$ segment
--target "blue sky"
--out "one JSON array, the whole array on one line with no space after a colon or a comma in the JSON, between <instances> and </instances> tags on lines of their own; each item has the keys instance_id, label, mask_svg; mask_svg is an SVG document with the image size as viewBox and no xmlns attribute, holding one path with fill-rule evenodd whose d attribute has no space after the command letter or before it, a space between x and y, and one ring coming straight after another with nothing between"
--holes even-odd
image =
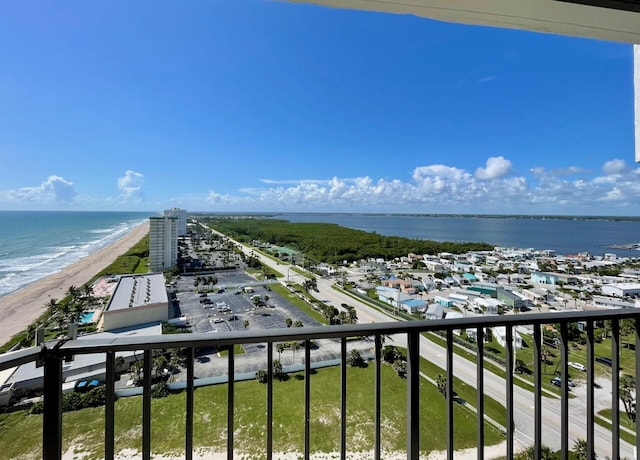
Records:
<instances>
[{"instance_id":1,"label":"blue sky","mask_svg":"<svg viewBox=\"0 0 640 460\"><path fill-rule=\"evenodd\" d=\"M630 45L517 31L443 23L410 16L332 9L318 6L254 0L168 1L38 1L0 2L0 209L97 210L159 210L177 206L193 211L254 211L373 212L636 215L640 210L640 170L634 162L633 92L633 51Z\"/></svg>"}]
</instances>

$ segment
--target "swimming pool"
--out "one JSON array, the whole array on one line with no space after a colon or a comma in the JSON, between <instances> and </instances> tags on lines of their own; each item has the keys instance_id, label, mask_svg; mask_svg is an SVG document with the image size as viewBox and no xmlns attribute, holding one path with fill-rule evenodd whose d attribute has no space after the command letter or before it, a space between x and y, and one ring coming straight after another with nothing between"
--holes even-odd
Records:
<instances>
[{"instance_id":1,"label":"swimming pool","mask_svg":"<svg viewBox=\"0 0 640 460\"><path fill-rule=\"evenodd\" d=\"M92 322L95 311L90 311L90 312L86 312L82 314L79 320L79 323L82 324L87 324Z\"/></svg>"}]
</instances>

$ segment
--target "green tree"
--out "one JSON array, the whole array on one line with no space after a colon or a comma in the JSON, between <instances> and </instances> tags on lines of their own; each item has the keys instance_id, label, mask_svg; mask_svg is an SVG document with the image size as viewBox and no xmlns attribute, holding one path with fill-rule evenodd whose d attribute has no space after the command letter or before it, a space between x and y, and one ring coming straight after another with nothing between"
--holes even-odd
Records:
<instances>
[{"instance_id":1,"label":"green tree","mask_svg":"<svg viewBox=\"0 0 640 460\"><path fill-rule=\"evenodd\" d=\"M290 328L293 324L293 320L290 318L286 318L285 320L285 324L287 328Z\"/></svg>"},{"instance_id":2,"label":"green tree","mask_svg":"<svg viewBox=\"0 0 640 460\"><path fill-rule=\"evenodd\" d=\"M278 361L281 360L281 356L282 352L286 349L286 345L283 343L278 343L276 346L276 350L278 354Z\"/></svg>"},{"instance_id":3,"label":"green tree","mask_svg":"<svg viewBox=\"0 0 640 460\"><path fill-rule=\"evenodd\" d=\"M357 349L352 349L350 353L349 357L347 361L347 364L352 367L365 367L365 362L360 353Z\"/></svg>"},{"instance_id":4,"label":"green tree","mask_svg":"<svg viewBox=\"0 0 640 460\"><path fill-rule=\"evenodd\" d=\"M624 406L628 418L635 422L636 418L636 414L634 404L634 396L636 392L636 385L634 376L626 374L620 379L620 387L619 394Z\"/></svg>"},{"instance_id":5,"label":"green tree","mask_svg":"<svg viewBox=\"0 0 640 460\"><path fill-rule=\"evenodd\" d=\"M317 284L317 279L314 277L311 278L306 280L303 284L303 288L304 288L306 292L316 291L317 293L318 289Z\"/></svg>"},{"instance_id":6,"label":"green tree","mask_svg":"<svg viewBox=\"0 0 640 460\"><path fill-rule=\"evenodd\" d=\"M438 390L443 396L446 400L447 396L447 379L444 375L440 374L439 373L436 377L436 386Z\"/></svg>"},{"instance_id":7,"label":"green tree","mask_svg":"<svg viewBox=\"0 0 640 460\"><path fill-rule=\"evenodd\" d=\"M247 320L243 320L242 324L243 324L244 329L246 329L249 325L249 321Z\"/></svg>"},{"instance_id":8,"label":"green tree","mask_svg":"<svg viewBox=\"0 0 640 460\"><path fill-rule=\"evenodd\" d=\"M545 446L541 446L541 453L540 460L555 460L559 458L549 447ZM535 460L535 450L534 446L531 446L526 449L522 455L517 458L524 460Z\"/></svg>"},{"instance_id":9,"label":"green tree","mask_svg":"<svg viewBox=\"0 0 640 460\"><path fill-rule=\"evenodd\" d=\"M274 377L279 378L277 379L282 380L283 376L283 367L280 360L274 360L272 364L272 370Z\"/></svg>"},{"instance_id":10,"label":"green tree","mask_svg":"<svg viewBox=\"0 0 640 460\"><path fill-rule=\"evenodd\" d=\"M288 348L292 350L292 365L293 365L295 361L295 357L296 351L298 351L300 349L300 345L298 341L292 341L288 343L289 347Z\"/></svg>"},{"instance_id":11,"label":"green tree","mask_svg":"<svg viewBox=\"0 0 640 460\"><path fill-rule=\"evenodd\" d=\"M256 380L261 383L265 383L267 382L268 374L265 370L259 369L260 370L256 371L255 376Z\"/></svg>"},{"instance_id":12,"label":"green tree","mask_svg":"<svg viewBox=\"0 0 640 460\"><path fill-rule=\"evenodd\" d=\"M589 454L586 440L582 439L577 439L573 445L573 451L578 459L581 460L596 459L597 455L593 451L592 455Z\"/></svg>"}]
</instances>

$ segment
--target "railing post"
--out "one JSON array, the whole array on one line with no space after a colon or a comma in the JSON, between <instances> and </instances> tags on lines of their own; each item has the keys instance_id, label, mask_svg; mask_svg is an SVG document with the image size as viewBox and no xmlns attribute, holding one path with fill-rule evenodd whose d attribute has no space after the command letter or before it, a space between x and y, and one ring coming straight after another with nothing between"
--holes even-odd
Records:
<instances>
[{"instance_id":1,"label":"railing post","mask_svg":"<svg viewBox=\"0 0 640 460\"><path fill-rule=\"evenodd\" d=\"M587 395L587 427L587 458L595 458L594 433L594 426L595 422L594 411L594 382L595 384L594 375L594 323L592 319L587 322L587 355L586 359Z\"/></svg>"},{"instance_id":2,"label":"railing post","mask_svg":"<svg viewBox=\"0 0 640 460\"><path fill-rule=\"evenodd\" d=\"M635 361L636 395L638 394L637 389L638 381L640 381L640 318L636 317L634 321L635 331ZM636 397L636 407L634 407L634 417L636 432L636 438L635 455L637 459L637 445L640 444L640 424L637 420L637 395Z\"/></svg>"},{"instance_id":3,"label":"railing post","mask_svg":"<svg viewBox=\"0 0 640 460\"><path fill-rule=\"evenodd\" d=\"M347 407L347 340L345 336L341 340L341 423L340 446L340 459L345 460L346 458L346 428L347 424L346 421L347 415L346 411Z\"/></svg>"},{"instance_id":4,"label":"railing post","mask_svg":"<svg viewBox=\"0 0 640 460\"><path fill-rule=\"evenodd\" d=\"M453 332L451 329L447 329L446 334L446 389L445 391L446 397L447 417L446 415L447 431L446 439L447 447L447 460L453 460L454 454L454 429L453 398L454 400L453 391Z\"/></svg>"},{"instance_id":5,"label":"railing post","mask_svg":"<svg viewBox=\"0 0 640 460\"><path fill-rule=\"evenodd\" d=\"M477 460L484 460L484 378L484 328L479 326L476 330L477 353L476 374L477 418Z\"/></svg>"},{"instance_id":6,"label":"railing post","mask_svg":"<svg viewBox=\"0 0 640 460\"><path fill-rule=\"evenodd\" d=\"M192 460L193 456L193 437L194 401L194 347L186 348L186 358L187 376L186 389L185 428L185 460Z\"/></svg>"},{"instance_id":7,"label":"railing post","mask_svg":"<svg viewBox=\"0 0 640 460\"><path fill-rule=\"evenodd\" d=\"M304 389L305 397L305 407L304 444L304 459L309 460L310 456L310 392L311 394L310 385L311 372L310 365L310 340L306 339L305 342L305 391Z\"/></svg>"},{"instance_id":8,"label":"railing post","mask_svg":"<svg viewBox=\"0 0 640 460\"><path fill-rule=\"evenodd\" d=\"M506 324L505 328L506 336L506 387L506 410L507 414L506 423L507 458L510 459L514 458L514 424L513 420L514 416L513 397L513 371L514 373L513 362L515 353L513 341L513 333L512 326Z\"/></svg>"},{"instance_id":9,"label":"railing post","mask_svg":"<svg viewBox=\"0 0 640 460\"><path fill-rule=\"evenodd\" d=\"M568 349L569 345L568 336L568 324L565 319L561 324L561 408L561 459L568 460L569 450L569 435L568 392L569 388L568 361Z\"/></svg>"},{"instance_id":10,"label":"railing post","mask_svg":"<svg viewBox=\"0 0 640 460\"><path fill-rule=\"evenodd\" d=\"M229 345L228 362L228 393L227 436L227 460L233 460L234 445L234 401L235 379L235 345Z\"/></svg>"},{"instance_id":11,"label":"railing post","mask_svg":"<svg viewBox=\"0 0 640 460\"><path fill-rule=\"evenodd\" d=\"M60 460L62 456L62 358L54 355L43 347L43 350L46 354L44 360L44 404L43 427L43 460Z\"/></svg>"},{"instance_id":12,"label":"railing post","mask_svg":"<svg viewBox=\"0 0 640 460\"><path fill-rule=\"evenodd\" d=\"M108 351L106 354L106 371L105 394L105 434L104 438L105 460L113 460L114 457L115 437L114 425L115 421L115 351Z\"/></svg>"},{"instance_id":13,"label":"railing post","mask_svg":"<svg viewBox=\"0 0 640 460\"><path fill-rule=\"evenodd\" d=\"M267 347L267 441L266 450L267 448L266 456L267 460L272 460L273 440L273 342L268 342Z\"/></svg>"},{"instance_id":14,"label":"railing post","mask_svg":"<svg viewBox=\"0 0 640 460\"><path fill-rule=\"evenodd\" d=\"M152 350L144 350L143 367L143 399L142 422L142 460L151 460L151 401L152 381L151 377L152 369Z\"/></svg>"},{"instance_id":15,"label":"railing post","mask_svg":"<svg viewBox=\"0 0 640 460\"><path fill-rule=\"evenodd\" d=\"M408 347L407 354L407 372L408 376L407 381L407 456L408 460L418 460L420 449L420 406L419 394L420 374L419 333L413 330L407 333L407 343Z\"/></svg>"},{"instance_id":16,"label":"railing post","mask_svg":"<svg viewBox=\"0 0 640 460\"><path fill-rule=\"evenodd\" d=\"M375 432L374 439L374 460L380 460L381 456L381 430L380 428L381 416L381 356L382 340L380 334L375 334L375 371L374 394L374 428Z\"/></svg>"},{"instance_id":17,"label":"railing post","mask_svg":"<svg viewBox=\"0 0 640 460\"><path fill-rule=\"evenodd\" d=\"M534 459L541 459L542 435L542 386L541 371L542 349L542 331L541 333L542 324L535 324L534 327L534 424Z\"/></svg>"},{"instance_id":18,"label":"railing post","mask_svg":"<svg viewBox=\"0 0 640 460\"><path fill-rule=\"evenodd\" d=\"M620 332L619 321L617 318L612 320L612 350L612 408L612 458L616 459L620 459L620 431L619 426L620 422L619 405L619 390L620 386L619 375L619 334Z\"/></svg>"}]
</instances>

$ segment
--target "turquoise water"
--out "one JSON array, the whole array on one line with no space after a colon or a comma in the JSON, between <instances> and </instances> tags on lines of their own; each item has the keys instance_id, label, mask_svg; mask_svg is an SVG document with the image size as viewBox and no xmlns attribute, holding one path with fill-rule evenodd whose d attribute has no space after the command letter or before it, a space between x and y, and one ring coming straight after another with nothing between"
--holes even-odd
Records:
<instances>
[{"instance_id":1,"label":"turquoise water","mask_svg":"<svg viewBox=\"0 0 640 460\"><path fill-rule=\"evenodd\" d=\"M79 323L82 324L87 324L91 322L93 318L94 314L93 310L92 312L87 312L82 314L79 320Z\"/></svg>"},{"instance_id":2,"label":"turquoise water","mask_svg":"<svg viewBox=\"0 0 640 460\"><path fill-rule=\"evenodd\" d=\"M17 290L42 278L54 273L113 242L126 234L135 226L140 224L157 213L125 212L60 212L38 211L0 211L0 297Z\"/></svg>"}]
</instances>

